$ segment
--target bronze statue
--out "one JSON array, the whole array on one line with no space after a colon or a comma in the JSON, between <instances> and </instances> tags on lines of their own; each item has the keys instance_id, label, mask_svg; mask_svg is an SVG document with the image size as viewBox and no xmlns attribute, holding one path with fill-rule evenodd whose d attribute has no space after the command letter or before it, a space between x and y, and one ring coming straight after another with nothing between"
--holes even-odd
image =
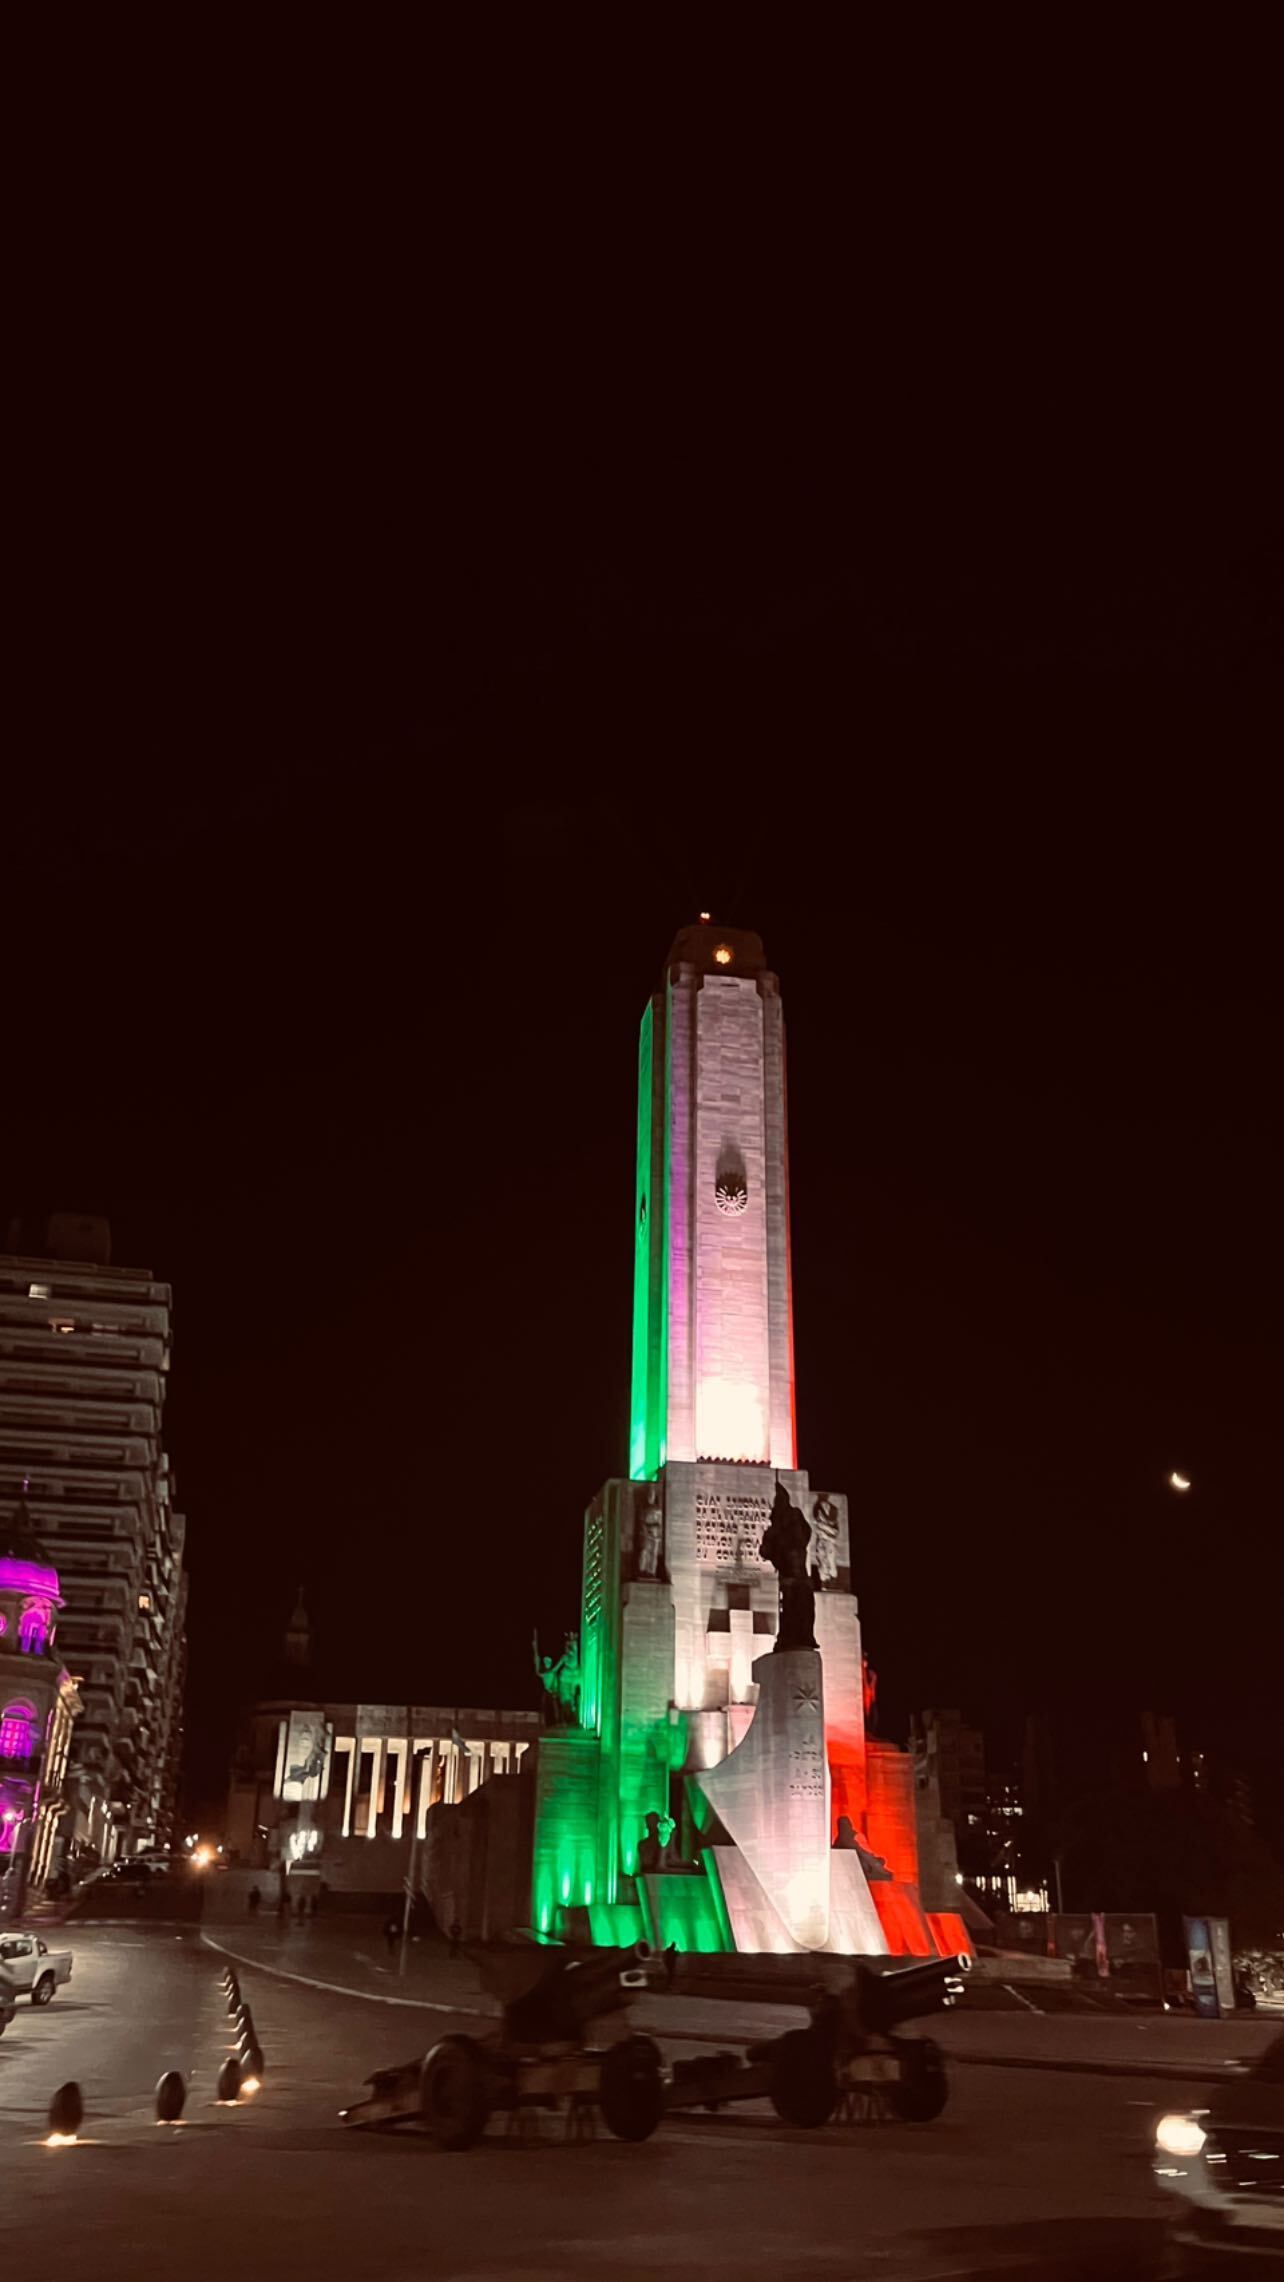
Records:
<instances>
[{"instance_id":1,"label":"bronze statue","mask_svg":"<svg viewBox=\"0 0 1284 2282\"><path fill-rule=\"evenodd\" d=\"M893 1880L893 1874L883 1857L873 1853L857 1835L850 1816L840 1813L836 1834L832 1842L834 1849L857 1851L867 1882L889 1882Z\"/></svg>"},{"instance_id":2,"label":"bronze statue","mask_svg":"<svg viewBox=\"0 0 1284 2282\"><path fill-rule=\"evenodd\" d=\"M778 1477L768 1526L761 1540L760 1555L776 1569L779 1579L780 1611L775 1652L817 1648L814 1627L814 1600L817 1581L807 1568L811 1534L806 1518L792 1503L782 1481Z\"/></svg>"},{"instance_id":3,"label":"bronze statue","mask_svg":"<svg viewBox=\"0 0 1284 2282\"><path fill-rule=\"evenodd\" d=\"M676 1826L672 1817L651 1810L644 1817L646 1834L638 1845L638 1869L641 1874L655 1873L672 1865L672 1842Z\"/></svg>"}]
</instances>

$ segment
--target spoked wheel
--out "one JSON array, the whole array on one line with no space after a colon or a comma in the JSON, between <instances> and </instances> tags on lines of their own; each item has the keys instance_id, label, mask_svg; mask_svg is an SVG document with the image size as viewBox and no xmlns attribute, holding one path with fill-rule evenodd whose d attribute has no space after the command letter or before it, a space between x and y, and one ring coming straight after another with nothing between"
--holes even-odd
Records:
<instances>
[{"instance_id":1,"label":"spoked wheel","mask_svg":"<svg viewBox=\"0 0 1284 2282\"><path fill-rule=\"evenodd\" d=\"M914 2123L934 2121L942 2113L948 2098L948 2080L944 2057L939 2045L931 2038L923 2037L904 2041L900 2046L901 2072L898 2082L885 2086L886 2100L893 2113L902 2120Z\"/></svg>"},{"instance_id":2,"label":"spoked wheel","mask_svg":"<svg viewBox=\"0 0 1284 2282\"><path fill-rule=\"evenodd\" d=\"M53 1974L45 1974L36 1984L32 1991L31 2000L33 2006L45 2007L53 2000L56 1984Z\"/></svg>"},{"instance_id":3,"label":"spoked wheel","mask_svg":"<svg viewBox=\"0 0 1284 2282\"><path fill-rule=\"evenodd\" d=\"M651 2137L663 2116L665 2101L661 2056L655 2043L645 2036L632 2036L607 2050L601 2063L599 2101L602 2116L611 2133L624 2141L641 2142Z\"/></svg>"},{"instance_id":4,"label":"spoked wheel","mask_svg":"<svg viewBox=\"0 0 1284 2282\"><path fill-rule=\"evenodd\" d=\"M815 2128L827 2122L836 2105L838 2093L828 2041L813 2030L792 2031L780 2039L773 2057L769 2095L774 2108L783 2121L800 2128Z\"/></svg>"},{"instance_id":5,"label":"spoked wheel","mask_svg":"<svg viewBox=\"0 0 1284 2282\"><path fill-rule=\"evenodd\" d=\"M485 2062L475 2041L462 2035L444 2038L428 2052L421 2066L420 2103L422 2121L444 2150L463 2150L473 2145L482 2135L490 2112Z\"/></svg>"}]
</instances>

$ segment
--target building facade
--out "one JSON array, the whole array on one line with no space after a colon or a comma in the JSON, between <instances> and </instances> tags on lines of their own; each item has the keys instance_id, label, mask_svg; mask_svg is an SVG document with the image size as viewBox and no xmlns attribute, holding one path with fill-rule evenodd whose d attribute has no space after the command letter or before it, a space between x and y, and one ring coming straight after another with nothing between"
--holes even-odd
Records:
<instances>
[{"instance_id":1,"label":"building facade","mask_svg":"<svg viewBox=\"0 0 1284 2282\"><path fill-rule=\"evenodd\" d=\"M241 1727L231 1772L222 1844L235 1865L264 1870L318 1869L334 1891L396 1891L408 1873L410 1840L426 1841L433 1808L461 1806L493 1777L519 1776L540 1730L539 1713L469 1707L312 1702L296 1697L256 1705Z\"/></svg>"},{"instance_id":2,"label":"building facade","mask_svg":"<svg viewBox=\"0 0 1284 2282\"><path fill-rule=\"evenodd\" d=\"M53 1869L62 1865L68 1765L74 1721L80 1708L77 1692L55 1645L61 1599L59 1578L45 1546L37 1538L28 1507L21 1500L12 1518L0 1525L0 1915L20 1916L28 1891L42 1889Z\"/></svg>"},{"instance_id":3,"label":"building facade","mask_svg":"<svg viewBox=\"0 0 1284 2282\"><path fill-rule=\"evenodd\" d=\"M44 1251L12 1250L0 1259L0 1519L10 1516L23 1498L58 1570L64 1611L58 1638L83 1706L74 1733L67 1783L66 1844L70 1867L86 1867L171 1841L180 1744L185 1612L184 1529L162 1440L162 1412L170 1355L170 1290L147 1271L112 1266L105 1222L55 1215L44 1232Z\"/></svg>"}]
</instances>

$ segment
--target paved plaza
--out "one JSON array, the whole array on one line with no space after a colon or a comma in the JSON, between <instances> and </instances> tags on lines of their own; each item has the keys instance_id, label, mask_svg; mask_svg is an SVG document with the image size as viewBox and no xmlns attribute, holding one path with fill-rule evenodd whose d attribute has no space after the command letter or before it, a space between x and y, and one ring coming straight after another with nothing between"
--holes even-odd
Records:
<instances>
[{"instance_id":1,"label":"paved plaza","mask_svg":"<svg viewBox=\"0 0 1284 2282\"><path fill-rule=\"evenodd\" d=\"M373 2067L410 2056L453 2020L422 2009L428 1985L452 1977L466 2003L467 1961L420 1962L417 2007L333 1994L247 1967L242 1977L268 2061L264 2089L254 2104L232 2111L213 2105L215 2074L228 2045L219 1958L192 1928L68 1927L76 1959L72 1985L45 2014L24 2006L0 2044L0 2248L15 2260L38 2241L42 2269L101 2277L243 2273L288 2282L352 2275L366 2282L542 2282L545 2277L644 2282L662 2277L741 2278L749 2269L805 2282L944 2282L944 2277L1097 2275L1132 2282L1156 2275L1162 2222L1145 2155L1156 2108L1182 2099L1181 2080L959 2063L949 2108L937 2126L790 2132L765 2107L669 2118L651 2143L565 2145L552 2118L539 2145L515 2146L497 2133L465 2156L443 2156L421 2141L345 2132L335 2117ZM56 2083L79 2080L88 2109L82 2145L53 2151L41 2144L45 2107ZM186 2123L170 2130L151 2121L155 2078L172 2066L192 2076ZM295 1973L362 1935L320 1931L280 1942ZM397 1994L392 1977L368 1951L370 1980ZM682 2005L654 2022L680 2029Z\"/></svg>"}]
</instances>

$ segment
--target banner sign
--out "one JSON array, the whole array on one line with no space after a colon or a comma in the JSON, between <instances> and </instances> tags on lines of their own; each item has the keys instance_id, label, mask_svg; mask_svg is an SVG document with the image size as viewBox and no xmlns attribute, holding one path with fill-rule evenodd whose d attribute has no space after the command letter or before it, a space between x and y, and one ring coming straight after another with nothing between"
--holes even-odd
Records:
<instances>
[{"instance_id":1,"label":"banner sign","mask_svg":"<svg viewBox=\"0 0 1284 2282\"><path fill-rule=\"evenodd\" d=\"M1202 2017L1217 2019L1220 2015L1217 1982L1214 1968L1210 1919L1202 1917L1184 1917L1183 1924L1189 1967L1191 1988L1196 2010Z\"/></svg>"},{"instance_id":2,"label":"banner sign","mask_svg":"<svg viewBox=\"0 0 1284 2282\"><path fill-rule=\"evenodd\" d=\"M326 1784L333 1735L322 1711L295 1709L289 1715L282 1789L282 1799L293 1803L314 1802L320 1799Z\"/></svg>"},{"instance_id":3,"label":"banner sign","mask_svg":"<svg viewBox=\"0 0 1284 2282\"><path fill-rule=\"evenodd\" d=\"M1220 2010L1223 2017L1233 2017L1236 2004L1229 1922L1225 1917L1208 1919L1215 1982Z\"/></svg>"}]
</instances>

